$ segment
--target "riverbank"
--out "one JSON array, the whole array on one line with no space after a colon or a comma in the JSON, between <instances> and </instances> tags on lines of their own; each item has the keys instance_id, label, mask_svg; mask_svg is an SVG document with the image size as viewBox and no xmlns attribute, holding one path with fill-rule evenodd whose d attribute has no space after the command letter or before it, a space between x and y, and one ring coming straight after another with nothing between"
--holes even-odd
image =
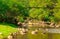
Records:
<instances>
[{"instance_id":1,"label":"riverbank","mask_svg":"<svg viewBox=\"0 0 60 39\"><path fill-rule=\"evenodd\" d=\"M26 22L25 25L29 27L36 26L42 28L60 28L60 22L56 23L57 22L48 22L36 20L30 20ZM22 23L23 25L24 27L24 23Z\"/></svg>"}]
</instances>

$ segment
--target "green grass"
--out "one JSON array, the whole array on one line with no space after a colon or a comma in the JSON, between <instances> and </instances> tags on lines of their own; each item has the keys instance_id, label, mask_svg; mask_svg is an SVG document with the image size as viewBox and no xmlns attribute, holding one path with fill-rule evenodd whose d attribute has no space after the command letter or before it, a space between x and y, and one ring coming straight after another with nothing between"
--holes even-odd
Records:
<instances>
[{"instance_id":1,"label":"green grass","mask_svg":"<svg viewBox=\"0 0 60 39\"><path fill-rule=\"evenodd\" d=\"M0 32L2 33L1 37L2 36L6 37L7 36L11 33L16 32L18 30L16 28L18 27L12 24L6 23L0 23Z\"/></svg>"}]
</instances>

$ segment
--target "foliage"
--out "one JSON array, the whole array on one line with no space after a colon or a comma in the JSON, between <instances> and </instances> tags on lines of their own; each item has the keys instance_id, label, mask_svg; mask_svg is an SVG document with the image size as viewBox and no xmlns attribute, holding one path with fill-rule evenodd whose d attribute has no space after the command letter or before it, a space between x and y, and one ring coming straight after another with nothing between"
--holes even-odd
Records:
<instances>
[{"instance_id":1,"label":"foliage","mask_svg":"<svg viewBox=\"0 0 60 39\"><path fill-rule=\"evenodd\" d=\"M60 20L60 18L59 14L60 16L59 9L56 9L60 7L60 5L59 7L60 3L59 0L0 0L0 18L2 19L6 19L10 20L7 18L13 18L11 20L15 18L16 16L16 20L18 17L19 20L17 21L21 21L24 20L22 21L27 20L25 18L35 19L47 21L52 21L50 20L56 21L54 20L56 17L56 20ZM57 11L58 11L58 12L57 13Z\"/></svg>"}]
</instances>

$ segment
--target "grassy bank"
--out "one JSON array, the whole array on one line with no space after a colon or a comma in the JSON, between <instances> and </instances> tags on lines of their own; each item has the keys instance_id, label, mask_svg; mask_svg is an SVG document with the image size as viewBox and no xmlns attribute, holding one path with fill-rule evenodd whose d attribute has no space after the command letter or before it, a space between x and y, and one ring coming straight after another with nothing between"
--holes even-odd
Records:
<instances>
[{"instance_id":1,"label":"grassy bank","mask_svg":"<svg viewBox=\"0 0 60 39\"><path fill-rule=\"evenodd\" d=\"M18 27L12 24L6 23L0 23L0 33L2 33L0 36L6 37L7 36L11 33L16 32L18 30L16 28Z\"/></svg>"}]
</instances>

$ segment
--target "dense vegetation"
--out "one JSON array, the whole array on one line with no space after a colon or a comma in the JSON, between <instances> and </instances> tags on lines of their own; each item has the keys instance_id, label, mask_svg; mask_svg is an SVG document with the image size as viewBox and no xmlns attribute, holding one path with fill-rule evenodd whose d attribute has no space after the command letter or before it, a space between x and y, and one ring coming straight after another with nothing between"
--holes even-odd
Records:
<instances>
[{"instance_id":1,"label":"dense vegetation","mask_svg":"<svg viewBox=\"0 0 60 39\"><path fill-rule=\"evenodd\" d=\"M13 24L15 20L16 22L16 20L22 22L24 22L24 20L29 19L34 19L46 21L51 21L49 22L53 21L52 22L60 21L60 8L59 10L60 5L59 7L60 3L59 0L0 0L0 21L6 22L4 21L9 22L11 22L12 20Z\"/></svg>"}]
</instances>

